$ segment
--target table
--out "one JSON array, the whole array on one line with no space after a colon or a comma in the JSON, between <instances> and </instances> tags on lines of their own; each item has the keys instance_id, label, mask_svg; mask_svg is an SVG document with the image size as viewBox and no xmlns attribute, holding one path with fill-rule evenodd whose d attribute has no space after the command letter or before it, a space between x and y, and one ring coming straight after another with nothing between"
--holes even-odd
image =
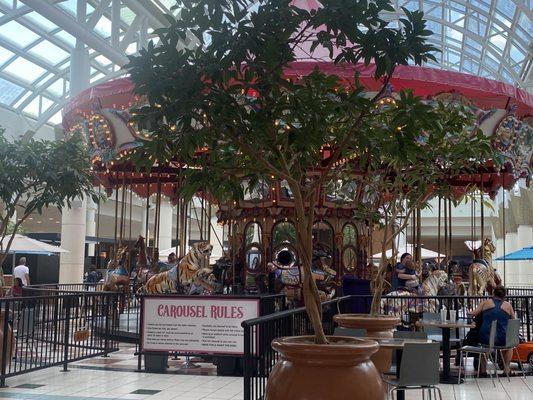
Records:
<instances>
[{"instance_id":1,"label":"table","mask_svg":"<svg viewBox=\"0 0 533 400\"><path fill-rule=\"evenodd\" d=\"M474 328L476 324L456 321L425 320L419 320L415 325L419 327L439 327L442 331L443 361L443 371L441 375L440 382L446 384L456 384L458 381L458 377L450 375L450 369L451 347L450 345L451 329L466 328Z\"/></svg>"},{"instance_id":2,"label":"table","mask_svg":"<svg viewBox=\"0 0 533 400\"><path fill-rule=\"evenodd\" d=\"M404 345L408 343L432 343L432 340L422 339L393 338L371 337L366 337L364 338L376 341L380 346L384 348L396 350L396 376L399 380L401 362L403 350ZM397 390L397 400L405 400L405 390Z\"/></svg>"}]
</instances>

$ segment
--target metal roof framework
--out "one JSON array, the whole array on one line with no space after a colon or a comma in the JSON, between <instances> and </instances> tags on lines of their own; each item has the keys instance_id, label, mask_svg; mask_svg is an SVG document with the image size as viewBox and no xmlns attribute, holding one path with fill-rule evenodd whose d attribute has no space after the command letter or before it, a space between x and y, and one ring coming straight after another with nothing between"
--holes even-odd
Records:
<instances>
[{"instance_id":1,"label":"metal roof framework","mask_svg":"<svg viewBox=\"0 0 533 400\"><path fill-rule=\"evenodd\" d=\"M89 49L91 69L90 83L95 84L121 76L125 72L120 68L127 63L127 56L136 53L154 37L153 31L167 23L164 14L169 12L175 0L0 0L0 106L28 117L36 129L46 123L56 124L61 121L60 111L69 98L70 78L70 57L78 38ZM467 73L513 84L529 91L533 91L532 67L533 63L533 12L530 0L393 0L396 12L384 15L394 27L403 14L402 7L412 10L423 9L428 20L428 26L435 34L428 39L442 51L436 55L438 61L427 66Z\"/></svg>"}]
</instances>

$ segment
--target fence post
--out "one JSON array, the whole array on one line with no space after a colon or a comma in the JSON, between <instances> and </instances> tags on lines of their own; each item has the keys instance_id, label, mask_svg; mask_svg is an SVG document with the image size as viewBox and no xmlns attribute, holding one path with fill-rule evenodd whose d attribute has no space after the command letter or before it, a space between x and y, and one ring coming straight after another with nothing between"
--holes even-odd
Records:
<instances>
[{"instance_id":1,"label":"fence post","mask_svg":"<svg viewBox=\"0 0 533 400\"><path fill-rule=\"evenodd\" d=\"M527 337L527 341L531 341L531 326L530 324L531 320L529 304L529 298L526 298L525 304L526 310L525 309L526 319L526 325Z\"/></svg>"},{"instance_id":2,"label":"fence post","mask_svg":"<svg viewBox=\"0 0 533 400\"><path fill-rule=\"evenodd\" d=\"M59 331L59 315L60 311L59 304L59 293L57 293L54 297L54 311L53 315L54 331L53 347L53 351L55 352L57 348Z\"/></svg>"},{"instance_id":3,"label":"fence post","mask_svg":"<svg viewBox=\"0 0 533 400\"><path fill-rule=\"evenodd\" d=\"M109 348L110 322L110 318L115 318L114 311L111 316L109 306L110 298L109 294L104 294L105 304L105 309L104 313L105 319L104 345L104 353L103 357L109 357L108 352L109 354ZM115 299L117 298L113 294L111 300L113 304L113 308L115 308Z\"/></svg>"},{"instance_id":4,"label":"fence post","mask_svg":"<svg viewBox=\"0 0 533 400\"><path fill-rule=\"evenodd\" d=\"M64 335L64 348L63 367L62 372L67 372L68 363L69 357L70 327L71 305L72 303L71 298L72 297L68 295L64 297L65 318Z\"/></svg>"},{"instance_id":5,"label":"fence post","mask_svg":"<svg viewBox=\"0 0 533 400\"><path fill-rule=\"evenodd\" d=\"M10 335L9 334L9 303L7 300L5 303L3 327L2 355L1 370L0 383L0 387L6 387L5 381L6 377L5 378L6 372L7 364L10 360L12 354L8 354L8 344Z\"/></svg>"},{"instance_id":6,"label":"fence post","mask_svg":"<svg viewBox=\"0 0 533 400\"><path fill-rule=\"evenodd\" d=\"M252 358L253 356L251 350L251 326L243 326L244 332L244 354L243 365L244 369L243 373L244 383L244 400L251 400L251 386L252 372L251 374L252 366Z\"/></svg>"}]
</instances>

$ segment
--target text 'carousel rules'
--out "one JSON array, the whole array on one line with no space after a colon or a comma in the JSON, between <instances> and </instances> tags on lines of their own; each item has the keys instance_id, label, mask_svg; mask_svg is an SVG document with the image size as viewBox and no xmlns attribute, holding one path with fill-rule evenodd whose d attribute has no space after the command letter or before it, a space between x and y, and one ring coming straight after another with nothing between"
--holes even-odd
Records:
<instances>
[{"instance_id":1,"label":"text 'carousel rules'","mask_svg":"<svg viewBox=\"0 0 533 400\"><path fill-rule=\"evenodd\" d=\"M186 353L198 353L243 354L244 350L242 321L259 317L259 299L208 298L144 298L144 307L142 333L142 351L166 351Z\"/></svg>"}]
</instances>

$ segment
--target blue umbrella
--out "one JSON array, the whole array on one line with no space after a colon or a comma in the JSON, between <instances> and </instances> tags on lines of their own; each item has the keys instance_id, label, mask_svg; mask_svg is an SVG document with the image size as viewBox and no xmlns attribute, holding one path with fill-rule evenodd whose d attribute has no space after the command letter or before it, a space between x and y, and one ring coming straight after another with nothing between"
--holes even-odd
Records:
<instances>
[{"instance_id":1,"label":"blue umbrella","mask_svg":"<svg viewBox=\"0 0 533 400\"><path fill-rule=\"evenodd\" d=\"M533 260L533 247L526 247L522 249L508 254L502 257L499 257L495 259L498 261L504 261L502 260L508 261L517 260L515 261L522 260Z\"/></svg>"}]
</instances>

